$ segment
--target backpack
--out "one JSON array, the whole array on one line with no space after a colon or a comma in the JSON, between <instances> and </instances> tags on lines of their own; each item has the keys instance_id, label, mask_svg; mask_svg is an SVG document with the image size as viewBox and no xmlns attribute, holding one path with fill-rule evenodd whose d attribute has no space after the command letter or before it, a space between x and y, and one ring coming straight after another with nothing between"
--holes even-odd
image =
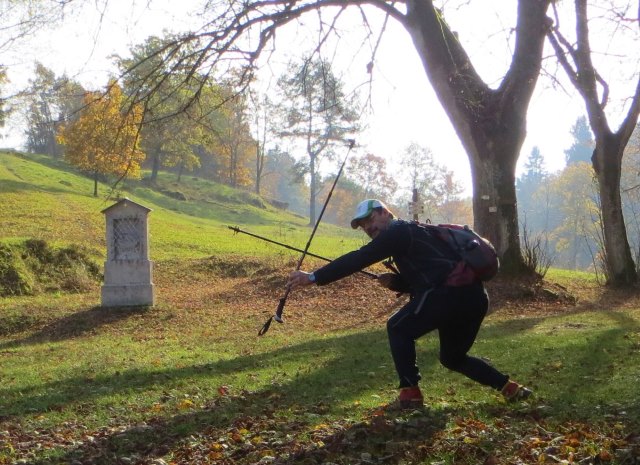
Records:
<instances>
[{"instance_id":1,"label":"backpack","mask_svg":"<svg viewBox=\"0 0 640 465\"><path fill-rule=\"evenodd\" d=\"M496 275L499 269L499 260L495 249L491 242L478 234L466 225L448 224L419 224L454 251L460 258L444 281L444 285L451 286L463 286L478 281L488 281Z\"/></svg>"}]
</instances>

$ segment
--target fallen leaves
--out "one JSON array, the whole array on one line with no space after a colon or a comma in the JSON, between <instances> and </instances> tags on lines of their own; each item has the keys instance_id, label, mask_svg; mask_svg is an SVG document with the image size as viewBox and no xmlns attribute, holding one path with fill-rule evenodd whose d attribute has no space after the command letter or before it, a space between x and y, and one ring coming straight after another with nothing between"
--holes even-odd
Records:
<instances>
[{"instance_id":1,"label":"fallen leaves","mask_svg":"<svg viewBox=\"0 0 640 465\"><path fill-rule=\"evenodd\" d=\"M225 390L225 396L200 407L187 397L176 402L189 413L184 417L158 418L130 425L118 424L91 431L78 422L67 422L53 428L27 428L18 422L3 421L0 433L0 464L52 463L93 464L183 465L210 464L220 465L287 464L351 464L450 463L475 465L530 464L633 464L640 462L640 432L630 432L620 423L587 424L578 422L549 424L530 415L504 408L495 412L493 418L479 418L470 413L463 415L448 409L430 409L394 412L379 408L365 412L360 418L330 419L327 404L321 403L306 407L300 406L285 413L267 406L256 412L248 399L253 393L234 394ZM185 436L175 435L183 422L186 427L195 417L211 418ZM236 415L228 421L216 420L222 405L231 406ZM58 450L57 457L44 462L33 460L45 450ZM267 399L269 392L261 393Z\"/></svg>"}]
</instances>

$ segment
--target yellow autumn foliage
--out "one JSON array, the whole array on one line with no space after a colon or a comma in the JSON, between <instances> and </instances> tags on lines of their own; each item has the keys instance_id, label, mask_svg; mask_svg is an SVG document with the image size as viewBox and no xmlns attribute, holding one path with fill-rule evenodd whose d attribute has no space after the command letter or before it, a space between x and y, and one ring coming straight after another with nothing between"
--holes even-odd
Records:
<instances>
[{"instance_id":1,"label":"yellow autumn foliage","mask_svg":"<svg viewBox=\"0 0 640 465\"><path fill-rule=\"evenodd\" d=\"M123 177L136 178L140 177L140 164L146 156L140 149L139 130L143 115L140 105L125 107L123 92L118 83L110 82L105 92L88 92L84 98L84 106L77 120L61 128L57 137L58 142L65 146L65 159L79 168L97 174L111 174Z\"/></svg>"}]
</instances>

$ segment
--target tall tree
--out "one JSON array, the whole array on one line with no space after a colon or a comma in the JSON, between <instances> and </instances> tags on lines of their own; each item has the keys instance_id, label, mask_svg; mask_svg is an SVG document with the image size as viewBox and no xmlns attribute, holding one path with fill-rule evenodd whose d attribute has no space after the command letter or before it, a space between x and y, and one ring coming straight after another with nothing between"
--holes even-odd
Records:
<instances>
[{"instance_id":1,"label":"tall tree","mask_svg":"<svg viewBox=\"0 0 640 465\"><path fill-rule=\"evenodd\" d=\"M336 186L325 214L323 221L343 227L349 224L358 203L370 196L365 194L360 186L349 178L344 176ZM381 198L386 198L383 196L375 196ZM387 205L391 204L387 199ZM327 181L332 182L333 178Z\"/></svg>"},{"instance_id":2,"label":"tall tree","mask_svg":"<svg viewBox=\"0 0 640 465\"><path fill-rule=\"evenodd\" d=\"M565 159L567 164L582 162L591 163L591 159L595 145L588 121L585 116L580 116L576 121L571 130L571 133L574 139L570 148L565 151Z\"/></svg>"},{"instance_id":3,"label":"tall tree","mask_svg":"<svg viewBox=\"0 0 640 465\"><path fill-rule=\"evenodd\" d=\"M61 128L58 137L58 142L65 146L65 159L79 168L92 174L94 182L94 196L98 197L98 182L101 175L115 175L122 178L139 176L140 163L144 158L144 154L139 148L139 129L142 122L142 109L138 106L123 108L123 94L119 84L110 81L105 92L88 92L85 97L85 106L78 119Z\"/></svg>"},{"instance_id":4,"label":"tall tree","mask_svg":"<svg viewBox=\"0 0 640 465\"><path fill-rule=\"evenodd\" d=\"M275 106L267 95L260 95L254 91L249 92L250 113L253 115L252 126L253 137L255 141L255 178L254 185L256 195L261 195L261 184L265 171L267 155L267 148L268 139L272 132L272 126L273 122L270 116Z\"/></svg>"},{"instance_id":5,"label":"tall tree","mask_svg":"<svg viewBox=\"0 0 640 465\"><path fill-rule=\"evenodd\" d=\"M607 276L611 285L618 286L627 286L635 284L638 278L627 237L620 191L621 167L624 150L638 121L640 113L640 75L636 74L632 81L635 89L626 114L616 131L611 128L605 110L609 97L609 86L594 65L589 27L588 0L574 0L575 9L576 39L575 43L568 41L560 30L558 15L556 15L556 26L548 32L548 37L565 72L584 100L591 128L595 138L595 147L592 158L592 163L598 182L602 210ZM626 12L615 11L611 12L619 18L627 18ZM635 13L634 23L640 21L640 10Z\"/></svg>"},{"instance_id":6,"label":"tall tree","mask_svg":"<svg viewBox=\"0 0 640 465\"><path fill-rule=\"evenodd\" d=\"M222 105L219 110L223 118L216 117L217 124L211 128L213 140L211 147L218 159L218 176L221 181L233 187L247 186L251 183L250 168L250 162L254 153L255 141L252 137L248 120L246 97L226 87Z\"/></svg>"},{"instance_id":7,"label":"tall tree","mask_svg":"<svg viewBox=\"0 0 640 465\"><path fill-rule=\"evenodd\" d=\"M305 214L307 210L308 189L296 171L296 161L293 156L276 145L267 152L263 180L263 194L277 201L292 211L301 214Z\"/></svg>"},{"instance_id":8,"label":"tall tree","mask_svg":"<svg viewBox=\"0 0 640 465\"><path fill-rule=\"evenodd\" d=\"M57 77L53 71L40 63L36 63L33 77L29 82L29 86L25 93L27 126L25 132L27 139L27 148L30 152L47 154L53 156L61 156L62 150L56 140L56 136L59 126L65 122L69 123L77 118L80 110L84 104L85 91L81 85L65 76Z\"/></svg>"},{"instance_id":9,"label":"tall tree","mask_svg":"<svg viewBox=\"0 0 640 465\"><path fill-rule=\"evenodd\" d=\"M563 171L552 177L550 184L550 208L554 215L554 228L549 234L557 252L556 265L567 269L585 269L592 265L602 266L597 262L601 224L598 211L598 195L594 180L594 173L589 163L579 162L567 166Z\"/></svg>"},{"instance_id":10,"label":"tall tree","mask_svg":"<svg viewBox=\"0 0 640 465\"><path fill-rule=\"evenodd\" d=\"M0 65L0 128L4 127L6 116L7 116L5 106L5 99L2 95L2 88L6 85L8 81L6 73L6 68Z\"/></svg>"},{"instance_id":11,"label":"tall tree","mask_svg":"<svg viewBox=\"0 0 640 465\"><path fill-rule=\"evenodd\" d=\"M30 95L27 112L27 127L25 133L27 140L27 150L34 153L38 153L47 154L53 156L58 156L61 151L56 140L57 127L60 122L56 120L55 111L53 108L53 94L55 86L55 73L38 62L36 65L34 78L30 82L30 88L27 93Z\"/></svg>"},{"instance_id":12,"label":"tall tree","mask_svg":"<svg viewBox=\"0 0 640 465\"><path fill-rule=\"evenodd\" d=\"M433 220L442 223L454 223L471 224L473 216L468 199L462 199L461 196L464 190L462 185L455 177L453 171L445 169L442 174L441 193L441 197L437 207L437 213Z\"/></svg>"},{"instance_id":13,"label":"tall tree","mask_svg":"<svg viewBox=\"0 0 640 465\"><path fill-rule=\"evenodd\" d=\"M535 210L538 204L532 200L533 193L537 190L548 175L544 163L544 158L538 146L534 146L526 161L524 167L524 171L517 181L516 186L518 201L519 216L524 214L526 219L527 225L531 227L531 223L532 216L536 216Z\"/></svg>"},{"instance_id":14,"label":"tall tree","mask_svg":"<svg viewBox=\"0 0 640 465\"><path fill-rule=\"evenodd\" d=\"M280 77L278 84L283 96L280 108L284 117L284 128L282 135L302 142L305 146L308 159L307 170L310 179L309 214L309 225L316 223L316 197L320 190L318 175L322 159L332 155L335 145L344 145L345 137L358 131L358 106L355 97L350 98L345 94L343 82L334 74L328 61L310 58L298 63L291 63L289 67L290 72Z\"/></svg>"},{"instance_id":15,"label":"tall tree","mask_svg":"<svg viewBox=\"0 0 640 465\"><path fill-rule=\"evenodd\" d=\"M438 213L438 205L444 202L445 191L447 188L447 182L450 182L449 189L455 190L452 175L448 180L449 171L442 165L437 163L430 149L415 142L411 142L406 148L402 156L401 172L407 177L409 182L408 191L412 193L417 190L419 201L425 208L425 213L427 218L432 221L436 221Z\"/></svg>"},{"instance_id":16,"label":"tall tree","mask_svg":"<svg viewBox=\"0 0 640 465\"><path fill-rule=\"evenodd\" d=\"M207 144L210 138L205 128L210 119L203 123L209 113L220 104L220 99L211 97L212 93L217 95L215 82L200 89L201 98L200 105L188 105L191 93L188 88L176 88L177 83L185 79L185 70L176 70L171 74L164 68L166 64L163 49L166 43L172 39L170 35L163 38L153 36L146 39L144 43L132 47L128 58L117 57L116 61L120 69L125 73L124 90L130 104L140 101L145 102L144 120L141 133L142 137L142 147L150 160L151 170L149 181L155 184L160 168L165 167L178 167L178 180L184 169L193 170L201 165L200 156L205 156L203 152L197 152L195 147ZM164 69L165 73L153 79L150 78L157 69Z\"/></svg>"},{"instance_id":17,"label":"tall tree","mask_svg":"<svg viewBox=\"0 0 640 465\"><path fill-rule=\"evenodd\" d=\"M504 269L524 270L524 262L520 251L515 190L515 166L526 132L526 113L540 71L545 35L550 22L545 15L551 0L517 0L517 23L512 27L515 37L510 63L496 89L491 87L477 73L469 56L459 39L466 31L453 32L432 0L407 0L403 2L378 0L277 0L268 2L234 0L224 3L208 2L210 19L198 33L186 34L169 46L174 52L174 68L189 66L195 69L218 70L233 66L241 59L246 64L244 76L248 78L259 64L262 53L274 50L277 30L301 18L318 18L319 48L328 43L328 35L341 33L337 25L345 8L360 9L364 30L375 36L367 14L374 11L380 12L402 25L410 35L429 79L437 95L469 156L474 187L473 205L476 228L496 245L501 256ZM374 70L375 48L369 68ZM326 10L334 18L329 20L323 14ZM179 53L188 47L192 54Z\"/></svg>"},{"instance_id":18,"label":"tall tree","mask_svg":"<svg viewBox=\"0 0 640 465\"><path fill-rule=\"evenodd\" d=\"M395 194L398 187L397 181L388 173L387 162L384 158L369 153L358 156L353 156L347 166L347 174L362 190L363 198L379 197L389 201Z\"/></svg>"},{"instance_id":19,"label":"tall tree","mask_svg":"<svg viewBox=\"0 0 640 465\"><path fill-rule=\"evenodd\" d=\"M522 182L529 182L535 185L542 181L546 176L548 174L545 165L544 158L538 146L534 146L525 164L525 170L521 178Z\"/></svg>"}]
</instances>

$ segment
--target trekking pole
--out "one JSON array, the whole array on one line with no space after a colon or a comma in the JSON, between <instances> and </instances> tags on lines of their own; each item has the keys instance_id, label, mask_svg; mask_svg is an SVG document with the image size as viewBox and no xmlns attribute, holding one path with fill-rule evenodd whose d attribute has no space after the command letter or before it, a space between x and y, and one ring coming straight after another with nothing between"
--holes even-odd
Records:
<instances>
[{"instance_id":1,"label":"trekking pole","mask_svg":"<svg viewBox=\"0 0 640 465\"><path fill-rule=\"evenodd\" d=\"M243 230L236 226L229 226L227 227L236 233L240 233L248 235L262 240L267 242L272 243L291 250L304 253L305 250L294 247L290 245L273 240L247 231ZM330 259L307 251L305 255L329 262L333 261ZM378 275L364 270L360 270L359 272L369 277L374 278L378 278Z\"/></svg>"},{"instance_id":2,"label":"trekking pole","mask_svg":"<svg viewBox=\"0 0 640 465\"><path fill-rule=\"evenodd\" d=\"M311 242L315 234L338 181L344 168L349 155L355 144L355 139L348 139L349 147L346 155L335 178L332 186L329 192L309 238L295 269L295 272L299 270L305 257L308 253ZM259 336L264 335L268 330L271 324L272 320L283 323L282 315L286 301L291 290L291 286L287 286L284 294L280 300L277 308L275 314L268 319L258 333Z\"/></svg>"}]
</instances>

